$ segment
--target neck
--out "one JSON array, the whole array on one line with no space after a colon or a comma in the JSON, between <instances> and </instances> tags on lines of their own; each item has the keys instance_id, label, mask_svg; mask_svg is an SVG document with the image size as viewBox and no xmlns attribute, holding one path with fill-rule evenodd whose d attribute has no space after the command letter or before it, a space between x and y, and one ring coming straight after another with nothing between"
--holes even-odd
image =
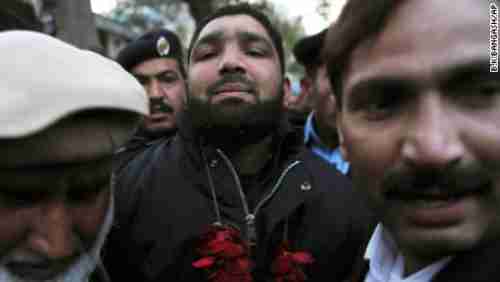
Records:
<instances>
[{"instance_id":1,"label":"neck","mask_svg":"<svg viewBox=\"0 0 500 282\"><path fill-rule=\"evenodd\" d=\"M232 161L237 168L240 174L245 175L253 175L258 173L268 162L272 155L272 136L268 135L257 143L250 144L242 146L238 151L230 152L230 157Z\"/></svg>"},{"instance_id":2,"label":"neck","mask_svg":"<svg viewBox=\"0 0 500 282\"><path fill-rule=\"evenodd\" d=\"M338 141L338 137L336 131L336 129L329 126L325 123L319 121L317 116L315 114L312 124L316 133L320 139L327 147L331 149L334 149L339 146Z\"/></svg>"}]
</instances>

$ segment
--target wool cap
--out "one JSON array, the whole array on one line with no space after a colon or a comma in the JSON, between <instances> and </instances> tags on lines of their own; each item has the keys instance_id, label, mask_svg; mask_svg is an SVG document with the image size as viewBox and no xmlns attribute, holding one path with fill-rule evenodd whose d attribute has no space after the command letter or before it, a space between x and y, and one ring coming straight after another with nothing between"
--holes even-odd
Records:
<instances>
[{"instance_id":1,"label":"wool cap","mask_svg":"<svg viewBox=\"0 0 500 282\"><path fill-rule=\"evenodd\" d=\"M0 59L2 66L0 70L0 96L0 139L19 138L40 132L60 120L72 114L90 110L107 110L124 112L139 117L148 113L148 102L144 88L127 72L117 63L96 53L79 49L58 39L41 33L30 31L6 31L0 33Z\"/></svg>"},{"instance_id":2,"label":"wool cap","mask_svg":"<svg viewBox=\"0 0 500 282\"><path fill-rule=\"evenodd\" d=\"M202 30L207 24L215 19L225 16L242 15L248 15L256 20L265 28L269 35L277 51L281 66L281 70L284 74L285 66L283 43L282 37L280 33L270 21L267 15L258 10L254 7L247 3L241 3L243 4L225 6L217 10L212 14L203 19L197 27L192 37L188 50L188 63L195 43L198 39L199 35Z\"/></svg>"},{"instance_id":3,"label":"wool cap","mask_svg":"<svg viewBox=\"0 0 500 282\"><path fill-rule=\"evenodd\" d=\"M183 51L183 47L177 35L172 31L165 29L159 29L146 33L134 41L129 44L123 49L119 53L116 60L121 65L128 71L137 65L147 60L157 58L172 58L177 60L182 75L185 76Z\"/></svg>"},{"instance_id":4,"label":"wool cap","mask_svg":"<svg viewBox=\"0 0 500 282\"><path fill-rule=\"evenodd\" d=\"M327 29L325 29L320 32L316 34L303 38L297 42L293 48L293 53L298 63L304 66L310 66L319 65L321 58L321 53L323 45L324 40L326 35Z\"/></svg>"}]
</instances>

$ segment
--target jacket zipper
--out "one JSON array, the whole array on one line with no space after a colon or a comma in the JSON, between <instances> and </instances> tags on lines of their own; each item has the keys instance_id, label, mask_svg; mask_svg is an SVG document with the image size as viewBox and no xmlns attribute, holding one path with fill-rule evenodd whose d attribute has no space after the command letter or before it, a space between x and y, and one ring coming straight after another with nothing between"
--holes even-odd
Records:
<instances>
[{"instance_id":1,"label":"jacket zipper","mask_svg":"<svg viewBox=\"0 0 500 282\"><path fill-rule=\"evenodd\" d=\"M243 191L239 177L231 161L225 154L222 150L216 149L217 153L222 157L228 166L238 187L239 192L242 200L243 208L246 215L245 218L249 246L252 248L256 246L257 242L257 234L255 220L256 222L256 217L260 209L276 194L280 187L284 179L289 172L293 168L301 163L301 161L294 161L289 165L286 168L281 174L277 181L270 192L262 199L258 202L252 213L249 211L248 206L245 195Z\"/></svg>"}]
</instances>

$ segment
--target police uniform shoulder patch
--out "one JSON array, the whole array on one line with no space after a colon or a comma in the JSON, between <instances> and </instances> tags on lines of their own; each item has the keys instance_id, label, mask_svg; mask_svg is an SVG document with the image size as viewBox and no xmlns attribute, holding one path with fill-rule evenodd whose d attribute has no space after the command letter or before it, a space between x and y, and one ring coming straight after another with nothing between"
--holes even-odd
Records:
<instances>
[{"instance_id":1,"label":"police uniform shoulder patch","mask_svg":"<svg viewBox=\"0 0 500 282\"><path fill-rule=\"evenodd\" d=\"M167 39L163 36L159 37L156 43L156 47L157 51L160 56L166 56L169 54L170 50L170 44Z\"/></svg>"}]
</instances>

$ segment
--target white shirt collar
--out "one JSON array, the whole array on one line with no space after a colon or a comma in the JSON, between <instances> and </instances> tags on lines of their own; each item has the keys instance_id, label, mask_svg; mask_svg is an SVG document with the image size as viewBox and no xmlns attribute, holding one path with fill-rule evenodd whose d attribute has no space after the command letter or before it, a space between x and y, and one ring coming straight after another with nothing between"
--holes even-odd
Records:
<instances>
[{"instance_id":1,"label":"white shirt collar","mask_svg":"<svg viewBox=\"0 0 500 282\"><path fill-rule=\"evenodd\" d=\"M404 271L404 257L398 252L397 247L390 233L379 222L368 244L365 254L365 259L369 260L369 272L364 282L430 282L433 276L445 267L452 257L446 257L406 277L403 277Z\"/></svg>"}]
</instances>

